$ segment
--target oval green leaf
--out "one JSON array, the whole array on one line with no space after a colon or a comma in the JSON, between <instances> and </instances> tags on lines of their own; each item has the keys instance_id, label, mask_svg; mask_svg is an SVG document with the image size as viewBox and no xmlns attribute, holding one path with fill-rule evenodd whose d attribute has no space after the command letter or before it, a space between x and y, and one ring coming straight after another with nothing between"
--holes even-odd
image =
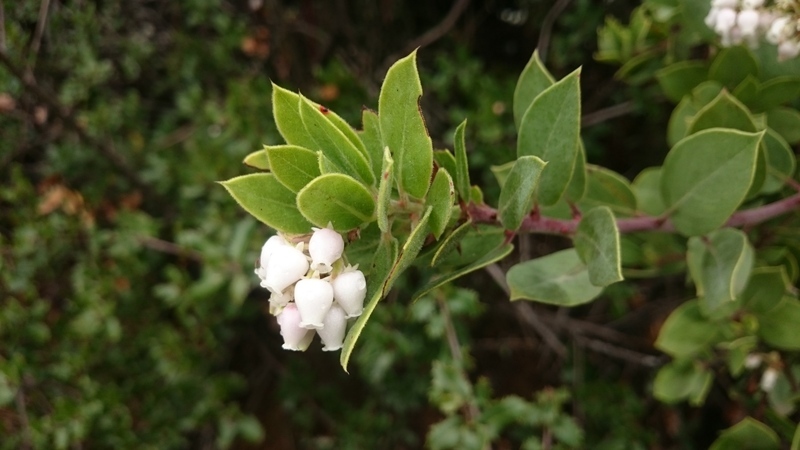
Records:
<instances>
[{"instance_id":1,"label":"oval green leaf","mask_svg":"<svg viewBox=\"0 0 800 450\"><path fill-rule=\"evenodd\" d=\"M315 152L301 147L289 145L266 147L266 154L267 154L271 171L282 184L294 192L297 192L314 179L320 175L318 156Z\"/></svg>"},{"instance_id":2,"label":"oval green leaf","mask_svg":"<svg viewBox=\"0 0 800 450\"><path fill-rule=\"evenodd\" d=\"M270 170L269 161L265 149L261 149L253 152L249 154L244 158L243 163L248 166L261 170Z\"/></svg>"},{"instance_id":3,"label":"oval green leaf","mask_svg":"<svg viewBox=\"0 0 800 450\"><path fill-rule=\"evenodd\" d=\"M432 183L426 199L426 205L432 208L430 223L430 229L437 241L440 237L445 230L450 220L452 212L452 207L455 201L455 190L453 181L446 169L440 168L437 172Z\"/></svg>"},{"instance_id":4,"label":"oval green leaf","mask_svg":"<svg viewBox=\"0 0 800 450\"><path fill-rule=\"evenodd\" d=\"M587 172L587 183L586 192L583 198L578 204L582 210L588 210L600 206L609 206L616 216L625 217L634 215L637 208L637 200L630 183L625 177L609 169L599 166L588 164L586 168Z\"/></svg>"},{"instance_id":5,"label":"oval green leaf","mask_svg":"<svg viewBox=\"0 0 800 450\"><path fill-rule=\"evenodd\" d=\"M670 210L673 223L682 234L690 236L704 234L721 226L740 205L749 189L755 173L758 148L764 132L755 134L726 129L712 129L699 132L684 139L671 150L665 160L661 181L661 190L663 199Z\"/></svg>"},{"instance_id":6,"label":"oval green leaf","mask_svg":"<svg viewBox=\"0 0 800 450\"><path fill-rule=\"evenodd\" d=\"M542 171L537 200L544 205L553 205L561 198L568 186L572 176L578 151L581 113L579 80L581 70L580 68L548 88L536 97L523 117L520 126L517 144L517 156L538 156L549 165Z\"/></svg>"},{"instance_id":7,"label":"oval green leaf","mask_svg":"<svg viewBox=\"0 0 800 450\"><path fill-rule=\"evenodd\" d=\"M755 252L746 235L741 230L726 228L712 233L706 237L691 237L688 244L687 260L690 272L697 285L700 309L706 317L715 318L721 318L730 314L738 307L739 302L734 302L745 287L753 267Z\"/></svg>"},{"instance_id":8,"label":"oval green leaf","mask_svg":"<svg viewBox=\"0 0 800 450\"><path fill-rule=\"evenodd\" d=\"M433 156L432 142L428 134L418 103L423 92L416 66L416 51L395 63L388 71L380 92L379 103L379 118L383 145L389 147L397 164L397 180L399 191L407 193L413 197L421 199L425 197L431 179Z\"/></svg>"},{"instance_id":9,"label":"oval green leaf","mask_svg":"<svg viewBox=\"0 0 800 450\"><path fill-rule=\"evenodd\" d=\"M590 282L587 268L574 249L567 249L552 254L515 265L507 272L507 279L511 292L511 300L525 299L567 307L588 303L602 293L602 288L594 285Z\"/></svg>"},{"instance_id":10,"label":"oval green leaf","mask_svg":"<svg viewBox=\"0 0 800 450\"><path fill-rule=\"evenodd\" d=\"M742 103L726 91L722 90L716 98L699 110L697 114L690 120L687 134L691 135L703 130L713 128L730 128L748 132L756 132L757 128L749 111Z\"/></svg>"},{"instance_id":11,"label":"oval green leaf","mask_svg":"<svg viewBox=\"0 0 800 450\"><path fill-rule=\"evenodd\" d=\"M273 83L272 86L272 106L274 119L279 132L286 142L288 144L316 150L316 143L304 125L300 115L300 96Z\"/></svg>"},{"instance_id":12,"label":"oval green leaf","mask_svg":"<svg viewBox=\"0 0 800 450\"><path fill-rule=\"evenodd\" d=\"M587 265L590 281L593 285L602 287L622 280L620 248L620 238L614 215L608 207L602 206L593 209L583 216L579 224L573 239L576 250L582 261Z\"/></svg>"},{"instance_id":13,"label":"oval green leaf","mask_svg":"<svg viewBox=\"0 0 800 450\"><path fill-rule=\"evenodd\" d=\"M320 150L327 159L342 173L350 176L362 182L366 185L373 185L375 181L370 165L366 158L338 127L333 124L320 109L307 99L301 96L299 109L301 118L305 127L314 143L314 147L306 147L315 150Z\"/></svg>"},{"instance_id":14,"label":"oval green leaf","mask_svg":"<svg viewBox=\"0 0 800 450\"><path fill-rule=\"evenodd\" d=\"M519 131L522 120L525 113L538 95L555 83L555 79L544 66L538 55L538 50L535 50L529 61L521 73L516 85L513 98L513 110L514 122Z\"/></svg>"},{"instance_id":15,"label":"oval green leaf","mask_svg":"<svg viewBox=\"0 0 800 450\"><path fill-rule=\"evenodd\" d=\"M655 343L655 347L677 358L693 356L710 348L717 343L723 340L726 330L730 323L714 322L703 316L697 299L688 301L674 310L661 327L658 337Z\"/></svg>"},{"instance_id":16,"label":"oval green leaf","mask_svg":"<svg viewBox=\"0 0 800 450\"><path fill-rule=\"evenodd\" d=\"M686 95L690 94L692 89L707 79L708 74L708 70L705 63L700 61L682 61L666 67L656 72L656 77L662 89L667 97L674 102L679 102Z\"/></svg>"},{"instance_id":17,"label":"oval green leaf","mask_svg":"<svg viewBox=\"0 0 800 450\"><path fill-rule=\"evenodd\" d=\"M637 199L637 206L639 211L651 216L659 216L666 210L660 188L662 169L661 167L650 167L643 170L637 175L632 184L632 187Z\"/></svg>"},{"instance_id":18,"label":"oval green leaf","mask_svg":"<svg viewBox=\"0 0 800 450\"><path fill-rule=\"evenodd\" d=\"M375 203L371 194L363 185L351 177L343 174L326 174L315 179L301 190L297 195L297 207L300 211L310 222L319 227L326 227L330 222L336 231L346 231L356 228L365 223L374 220Z\"/></svg>"},{"instance_id":19,"label":"oval green leaf","mask_svg":"<svg viewBox=\"0 0 800 450\"><path fill-rule=\"evenodd\" d=\"M750 417L747 417L735 425L723 431L718 438L712 444L709 450L778 450L780 447L780 441L778 435L770 428L766 425Z\"/></svg>"},{"instance_id":20,"label":"oval green leaf","mask_svg":"<svg viewBox=\"0 0 800 450\"><path fill-rule=\"evenodd\" d=\"M246 211L265 224L277 230L291 234L302 234L310 232L312 224L307 221L297 208L295 194L280 183L272 174L259 173L237 177L221 183L231 195Z\"/></svg>"},{"instance_id":21,"label":"oval green leaf","mask_svg":"<svg viewBox=\"0 0 800 450\"><path fill-rule=\"evenodd\" d=\"M521 156L515 162L502 187L499 199L498 216L505 229L517 230L526 216L530 214L534 201L534 194L546 163L536 156Z\"/></svg>"}]
</instances>

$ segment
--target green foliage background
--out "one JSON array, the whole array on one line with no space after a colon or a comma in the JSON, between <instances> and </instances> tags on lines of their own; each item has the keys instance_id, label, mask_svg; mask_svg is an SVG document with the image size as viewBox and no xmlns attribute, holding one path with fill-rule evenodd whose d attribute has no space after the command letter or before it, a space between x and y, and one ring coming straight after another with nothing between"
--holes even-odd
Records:
<instances>
[{"instance_id":1,"label":"green foliage background","mask_svg":"<svg viewBox=\"0 0 800 450\"><path fill-rule=\"evenodd\" d=\"M420 278L411 272L376 310L355 352L350 376L340 371L337 354L282 352L276 323L264 312L268 292L258 287L251 266L270 231L242 212L215 181L242 174L241 159L256 148L281 143L271 115L271 80L327 105L353 124L359 124L362 105L377 109L378 88L389 65L419 44L429 44L418 52L426 123L436 149L454 147L447 139L465 117L472 179L495 204L500 190L489 167L515 160L516 134L511 108L514 85L541 34L551 5L531 0L472 2L445 36L430 42L417 41L449 12L451 2L328 2L188 0L179 2L50 0L45 22L38 2L3 0L5 50L0 81L0 448L295 448L332 449L480 448L487 438L499 448L537 448L550 438L556 448L704 448L733 421L720 411L756 409L758 400L729 397L718 387L703 408L662 405L652 398L651 385L656 368L668 360L652 348L660 323L689 293L681 276L611 286L601 301L572 310L513 304L485 272L408 304ZM613 80L614 68L592 62L597 30L607 13L626 18L637 2L575 0L555 18L546 63L559 80L582 63L583 111L594 112L623 103L626 117L605 117L581 131L590 161L631 177L666 154L665 124L671 108L652 83L629 85ZM514 259L551 253L566 246L559 237L524 241ZM539 338L529 320L532 308L570 345L569 352ZM507 14L523 10L528 19L515 25ZM481 418L458 413L479 410Z\"/></svg>"}]
</instances>

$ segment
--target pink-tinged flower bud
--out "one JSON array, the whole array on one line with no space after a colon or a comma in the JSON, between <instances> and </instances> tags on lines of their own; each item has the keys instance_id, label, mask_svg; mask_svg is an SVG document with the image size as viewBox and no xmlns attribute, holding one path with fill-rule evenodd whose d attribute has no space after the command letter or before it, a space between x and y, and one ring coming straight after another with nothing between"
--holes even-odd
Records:
<instances>
[{"instance_id":1,"label":"pink-tinged flower bud","mask_svg":"<svg viewBox=\"0 0 800 450\"><path fill-rule=\"evenodd\" d=\"M309 266L308 261L304 253L293 246L278 246L271 254L267 267L266 280L261 284L272 292L281 292L302 278L308 270Z\"/></svg>"},{"instance_id":2,"label":"pink-tinged flower bud","mask_svg":"<svg viewBox=\"0 0 800 450\"><path fill-rule=\"evenodd\" d=\"M284 238L278 235L271 236L262 247L261 254L259 260L259 267L254 271L262 281L266 279L267 267L271 256L275 249L281 246L289 245Z\"/></svg>"},{"instance_id":3,"label":"pink-tinged flower bud","mask_svg":"<svg viewBox=\"0 0 800 450\"><path fill-rule=\"evenodd\" d=\"M301 279L295 286L295 302L300 313L301 320L300 326L306 328L321 329L324 325L323 320L331 307L333 302L333 289L330 283L326 280L316 279Z\"/></svg>"},{"instance_id":4,"label":"pink-tinged flower bud","mask_svg":"<svg viewBox=\"0 0 800 450\"><path fill-rule=\"evenodd\" d=\"M333 230L328 228L322 228L316 230L310 239L308 248L312 261L311 268L322 273L329 273L332 269L333 263L341 257L344 249L344 241L340 234Z\"/></svg>"},{"instance_id":5,"label":"pink-tinged flower bud","mask_svg":"<svg viewBox=\"0 0 800 450\"><path fill-rule=\"evenodd\" d=\"M366 294L366 283L364 273L359 270L345 272L340 274L331 282L333 289L335 301L345 310L348 318L360 316L363 310L363 305Z\"/></svg>"},{"instance_id":6,"label":"pink-tinged flower bud","mask_svg":"<svg viewBox=\"0 0 800 450\"><path fill-rule=\"evenodd\" d=\"M345 335L347 323L347 319L345 311L338 304L333 304L325 316L323 322L324 326L317 331L324 345L322 351L333 351L341 349Z\"/></svg>"},{"instance_id":7,"label":"pink-tinged flower bud","mask_svg":"<svg viewBox=\"0 0 800 450\"><path fill-rule=\"evenodd\" d=\"M294 303L289 303L277 317L277 321L280 327L280 332L284 340L283 348L288 350L299 351L305 351L308 347L314 335L314 331L300 327L300 315L298 309Z\"/></svg>"}]
</instances>

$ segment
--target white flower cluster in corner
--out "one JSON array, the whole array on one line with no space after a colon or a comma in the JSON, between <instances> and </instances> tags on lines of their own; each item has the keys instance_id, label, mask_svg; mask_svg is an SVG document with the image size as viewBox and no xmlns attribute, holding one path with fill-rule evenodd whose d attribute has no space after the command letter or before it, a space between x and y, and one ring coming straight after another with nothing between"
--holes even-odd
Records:
<instances>
[{"instance_id":1,"label":"white flower cluster in corner","mask_svg":"<svg viewBox=\"0 0 800 450\"><path fill-rule=\"evenodd\" d=\"M800 0L777 0L773 3L767 5L765 0L711 0L711 8L704 22L719 35L723 46L730 46L745 43L752 48L756 48L762 38L777 46L779 60L785 60L797 57L800 53Z\"/></svg>"},{"instance_id":2,"label":"white flower cluster in corner","mask_svg":"<svg viewBox=\"0 0 800 450\"><path fill-rule=\"evenodd\" d=\"M288 350L303 351L307 349L315 334L319 334L325 351L341 350L348 320L361 315L366 294L366 281L363 273L355 267L345 265L341 258L344 250L344 242L340 234L329 228L316 229L309 239L301 239L296 244L279 235L269 238L262 248L261 255L255 272L261 280L261 285L270 291L270 313L276 316L284 342L283 348Z\"/></svg>"}]
</instances>

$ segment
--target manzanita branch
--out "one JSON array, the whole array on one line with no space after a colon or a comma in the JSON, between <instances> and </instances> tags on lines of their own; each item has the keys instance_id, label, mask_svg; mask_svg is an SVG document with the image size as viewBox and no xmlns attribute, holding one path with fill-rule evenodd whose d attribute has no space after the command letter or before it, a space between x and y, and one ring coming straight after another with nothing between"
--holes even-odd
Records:
<instances>
[{"instance_id":1,"label":"manzanita branch","mask_svg":"<svg viewBox=\"0 0 800 450\"><path fill-rule=\"evenodd\" d=\"M742 227L756 225L800 208L800 192L784 199L755 208L739 211L733 214L724 225L730 227ZM580 221L579 218L567 220L544 217L535 212L525 218L519 230L524 232L568 236L574 234ZM628 233L650 231L674 232L676 229L670 218L647 216L617 219L617 225L620 233ZM497 210L487 205L479 205L471 203L465 207L468 215L474 223L500 225L497 215Z\"/></svg>"}]
</instances>

